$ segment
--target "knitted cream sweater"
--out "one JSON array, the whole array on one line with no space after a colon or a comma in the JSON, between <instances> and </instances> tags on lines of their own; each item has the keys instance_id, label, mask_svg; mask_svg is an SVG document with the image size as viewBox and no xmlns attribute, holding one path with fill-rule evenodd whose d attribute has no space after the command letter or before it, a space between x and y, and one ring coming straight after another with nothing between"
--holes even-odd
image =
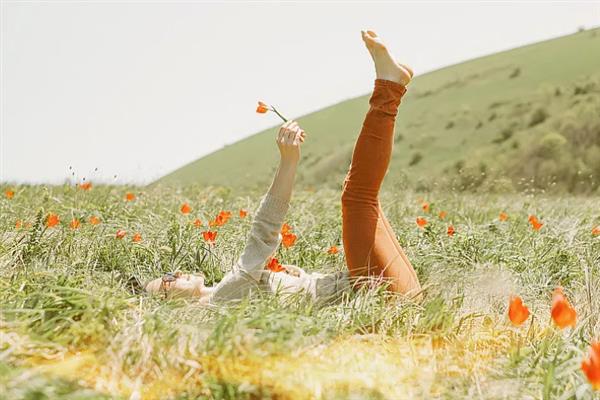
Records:
<instances>
[{"instance_id":1,"label":"knitted cream sweater","mask_svg":"<svg viewBox=\"0 0 600 400\"><path fill-rule=\"evenodd\" d=\"M306 294L316 301L321 302L333 301L350 287L347 271L334 273L307 273L302 269L295 266L287 269L293 273L279 272L271 272L265 268L266 261L278 247L281 239L280 230L289 206L289 202L267 193L262 199L255 216L247 242L243 252L236 263L216 287L209 300L210 305L240 300L256 292L261 293Z\"/></svg>"}]
</instances>

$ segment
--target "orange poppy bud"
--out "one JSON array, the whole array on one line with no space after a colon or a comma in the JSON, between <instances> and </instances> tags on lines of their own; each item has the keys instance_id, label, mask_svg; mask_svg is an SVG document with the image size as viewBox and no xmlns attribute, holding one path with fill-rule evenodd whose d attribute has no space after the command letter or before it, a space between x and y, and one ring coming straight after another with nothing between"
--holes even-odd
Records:
<instances>
[{"instance_id":1,"label":"orange poppy bud","mask_svg":"<svg viewBox=\"0 0 600 400\"><path fill-rule=\"evenodd\" d=\"M248 212L244 209L240 209L239 212L239 214L240 218L244 218L246 217Z\"/></svg>"},{"instance_id":2,"label":"orange poppy bud","mask_svg":"<svg viewBox=\"0 0 600 400\"><path fill-rule=\"evenodd\" d=\"M47 215L46 222L46 226L49 228L53 227L59 224L60 220L59 216L55 214L51 213Z\"/></svg>"},{"instance_id":3,"label":"orange poppy bud","mask_svg":"<svg viewBox=\"0 0 600 400\"><path fill-rule=\"evenodd\" d=\"M180 210L182 214L187 214L191 212L192 210L191 206L187 203L185 203L181 206Z\"/></svg>"},{"instance_id":4,"label":"orange poppy bud","mask_svg":"<svg viewBox=\"0 0 600 400\"><path fill-rule=\"evenodd\" d=\"M522 299L518 296L513 296L510 300L509 306L508 313L509 318L513 325L518 326L522 325L527 319L530 313L528 308L523 304Z\"/></svg>"},{"instance_id":5,"label":"orange poppy bud","mask_svg":"<svg viewBox=\"0 0 600 400\"><path fill-rule=\"evenodd\" d=\"M119 239L123 239L126 235L127 232L124 230L119 229L116 233L116 238Z\"/></svg>"},{"instance_id":6,"label":"orange poppy bud","mask_svg":"<svg viewBox=\"0 0 600 400\"><path fill-rule=\"evenodd\" d=\"M273 272L281 272L285 270L276 258L271 258L269 262L267 263L266 268Z\"/></svg>"},{"instance_id":7,"label":"orange poppy bud","mask_svg":"<svg viewBox=\"0 0 600 400\"><path fill-rule=\"evenodd\" d=\"M287 234L285 233L291 232L292 228L291 226L286 223L285 222L282 226L281 231L282 234Z\"/></svg>"},{"instance_id":8,"label":"orange poppy bud","mask_svg":"<svg viewBox=\"0 0 600 400\"><path fill-rule=\"evenodd\" d=\"M89 220L90 224L95 225L101 224L99 223L101 222L99 218L95 216L91 216Z\"/></svg>"},{"instance_id":9,"label":"orange poppy bud","mask_svg":"<svg viewBox=\"0 0 600 400\"><path fill-rule=\"evenodd\" d=\"M259 100L258 105L256 111L258 113L266 113L269 109L269 107L264 103L260 101Z\"/></svg>"},{"instance_id":10,"label":"orange poppy bud","mask_svg":"<svg viewBox=\"0 0 600 400\"><path fill-rule=\"evenodd\" d=\"M600 390L600 342L593 341L589 350L588 358L582 361L581 368L590 383L595 390Z\"/></svg>"},{"instance_id":11,"label":"orange poppy bud","mask_svg":"<svg viewBox=\"0 0 600 400\"><path fill-rule=\"evenodd\" d=\"M92 183L90 181L80 184L79 186L81 189L86 191L91 189L92 187Z\"/></svg>"},{"instance_id":12,"label":"orange poppy bud","mask_svg":"<svg viewBox=\"0 0 600 400\"><path fill-rule=\"evenodd\" d=\"M575 327L577 314L575 310L567 299L562 290L562 288L558 287L554 290L552 301L551 315L554 322L561 330L568 326Z\"/></svg>"},{"instance_id":13,"label":"orange poppy bud","mask_svg":"<svg viewBox=\"0 0 600 400\"><path fill-rule=\"evenodd\" d=\"M298 237L294 234L289 232L282 235L282 243L284 247L288 248L294 245L295 242L297 238Z\"/></svg>"},{"instance_id":14,"label":"orange poppy bud","mask_svg":"<svg viewBox=\"0 0 600 400\"><path fill-rule=\"evenodd\" d=\"M455 233L455 227L454 229L453 225L449 225L447 229L447 232L448 236L453 236Z\"/></svg>"},{"instance_id":15,"label":"orange poppy bud","mask_svg":"<svg viewBox=\"0 0 600 400\"><path fill-rule=\"evenodd\" d=\"M134 193L128 192L125 197L126 201L134 201L136 199L136 195Z\"/></svg>"},{"instance_id":16,"label":"orange poppy bud","mask_svg":"<svg viewBox=\"0 0 600 400\"><path fill-rule=\"evenodd\" d=\"M428 202L424 202L422 205L422 208L424 212L428 213L430 209L430 204Z\"/></svg>"},{"instance_id":17,"label":"orange poppy bud","mask_svg":"<svg viewBox=\"0 0 600 400\"><path fill-rule=\"evenodd\" d=\"M333 255L338 253L339 251L337 247L338 246L331 246L327 252L329 254Z\"/></svg>"},{"instance_id":18,"label":"orange poppy bud","mask_svg":"<svg viewBox=\"0 0 600 400\"><path fill-rule=\"evenodd\" d=\"M70 223L70 225L69 225L71 229L78 229L80 226L80 221L77 219L73 219Z\"/></svg>"},{"instance_id":19,"label":"orange poppy bud","mask_svg":"<svg viewBox=\"0 0 600 400\"><path fill-rule=\"evenodd\" d=\"M196 218L193 223L193 225L197 228L201 227L202 225L202 221L200 219Z\"/></svg>"},{"instance_id":20,"label":"orange poppy bud","mask_svg":"<svg viewBox=\"0 0 600 400\"><path fill-rule=\"evenodd\" d=\"M140 233L135 233L133 237L132 238L132 242L140 242L142 239L142 237Z\"/></svg>"},{"instance_id":21,"label":"orange poppy bud","mask_svg":"<svg viewBox=\"0 0 600 400\"><path fill-rule=\"evenodd\" d=\"M217 233L216 231L204 231L202 233L204 240L210 244L212 244L214 243L216 239Z\"/></svg>"},{"instance_id":22,"label":"orange poppy bud","mask_svg":"<svg viewBox=\"0 0 600 400\"><path fill-rule=\"evenodd\" d=\"M417 225L422 228L426 226L427 224L427 223L426 219L421 217L417 217L416 220Z\"/></svg>"},{"instance_id":23,"label":"orange poppy bud","mask_svg":"<svg viewBox=\"0 0 600 400\"><path fill-rule=\"evenodd\" d=\"M5 191L5 195L7 199L12 199L14 196L15 192L12 190L8 189Z\"/></svg>"},{"instance_id":24,"label":"orange poppy bud","mask_svg":"<svg viewBox=\"0 0 600 400\"><path fill-rule=\"evenodd\" d=\"M533 215L530 215L528 219L528 220L531 225L533 230L538 231L539 231L544 224L540 221L539 221L537 217Z\"/></svg>"},{"instance_id":25,"label":"orange poppy bud","mask_svg":"<svg viewBox=\"0 0 600 400\"><path fill-rule=\"evenodd\" d=\"M447 217L447 212L445 211L440 211L438 215L440 219L445 219L446 215Z\"/></svg>"},{"instance_id":26,"label":"orange poppy bud","mask_svg":"<svg viewBox=\"0 0 600 400\"><path fill-rule=\"evenodd\" d=\"M501 212L499 215L498 219L503 222L508 220L508 214L504 212Z\"/></svg>"}]
</instances>

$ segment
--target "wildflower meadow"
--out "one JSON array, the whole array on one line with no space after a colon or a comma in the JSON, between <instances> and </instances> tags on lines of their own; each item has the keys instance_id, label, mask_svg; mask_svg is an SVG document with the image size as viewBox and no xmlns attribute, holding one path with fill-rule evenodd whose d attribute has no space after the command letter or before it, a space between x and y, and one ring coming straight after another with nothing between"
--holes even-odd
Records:
<instances>
[{"instance_id":1,"label":"wildflower meadow","mask_svg":"<svg viewBox=\"0 0 600 400\"><path fill-rule=\"evenodd\" d=\"M142 293L136 284L172 271L203 274L208 285L218 282L240 255L262 192L235 193L223 187L119 187L90 184L82 185L2 187L0 206L0 336L0 397L8 399L304 399L393 399L422 398L537 399L600 399L600 210L597 197L575 196L551 197L535 193L504 195L384 190L381 204L425 288L422 300L394 297L377 287L349 293L340 301L318 306L304 297L256 296L236 305L207 309L194 300L167 300ZM309 271L344 270L339 191L297 189L282 232L282 244L267 269L281 271L281 264L295 264Z\"/></svg>"}]
</instances>

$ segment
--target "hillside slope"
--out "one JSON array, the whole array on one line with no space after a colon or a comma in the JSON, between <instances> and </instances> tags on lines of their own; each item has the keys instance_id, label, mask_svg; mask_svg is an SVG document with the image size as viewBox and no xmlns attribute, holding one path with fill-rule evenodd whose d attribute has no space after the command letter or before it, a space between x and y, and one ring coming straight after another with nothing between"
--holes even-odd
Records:
<instances>
[{"instance_id":1,"label":"hillside slope","mask_svg":"<svg viewBox=\"0 0 600 400\"><path fill-rule=\"evenodd\" d=\"M600 106L600 29L595 29L498 53L451 66L416 77L412 83L400 110L396 127L395 153L385 185L432 185L445 181L464 188L480 186L483 180L477 176L498 175L513 183L547 174L543 185L556 184L554 170L563 170L561 165L548 167L548 154L533 147L551 131L562 137L565 129L589 130L587 139L577 147L550 150L564 155L562 162L581 162L586 173L600 176L600 125L594 125L593 116ZM368 96L361 96L304 116L297 120L311 135L303 150L303 158L298 181L307 185L324 184L339 185L347 168L353 145L367 107ZM239 188L266 183L276 162L276 151L264 151L271 146L276 127L256 134L195 161L162 178L158 182L168 184L186 184L197 183L229 186ZM564 127L563 119L581 120L579 114L586 115L585 127ZM564 145L562 139L555 137L550 147ZM533 153L541 155L538 161L531 161ZM535 165L518 167L524 161ZM562 188L575 190L565 183Z\"/></svg>"}]
</instances>

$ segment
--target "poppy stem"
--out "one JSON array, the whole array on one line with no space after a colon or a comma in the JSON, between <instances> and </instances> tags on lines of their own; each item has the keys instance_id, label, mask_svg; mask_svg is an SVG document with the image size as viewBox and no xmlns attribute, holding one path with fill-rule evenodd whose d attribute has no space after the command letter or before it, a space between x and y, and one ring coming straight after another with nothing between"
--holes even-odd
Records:
<instances>
[{"instance_id":1,"label":"poppy stem","mask_svg":"<svg viewBox=\"0 0 600 400\"><path fill-rule=\"evenodd\" d=\"M287 119L283 116L276 110L274 106L271 106L272 111L276 113L284 122L287 122Z\"/></svg>"}]
</instances>

